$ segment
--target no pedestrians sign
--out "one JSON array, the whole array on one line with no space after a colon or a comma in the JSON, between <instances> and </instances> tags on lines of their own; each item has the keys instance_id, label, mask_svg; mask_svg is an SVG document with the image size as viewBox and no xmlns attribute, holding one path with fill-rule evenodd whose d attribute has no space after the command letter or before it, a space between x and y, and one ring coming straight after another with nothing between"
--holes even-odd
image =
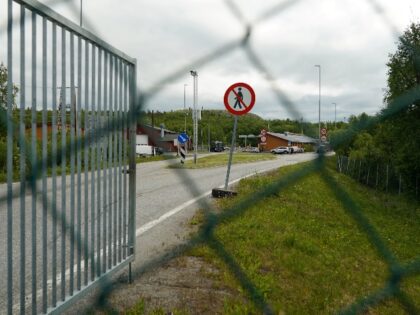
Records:
<instances>
[{"instance_id":1,"label":"no pedestrians sign","mask_svg":"<svg viewBox=\"0 0 420 315\"><path fill-rule=\"evenodd\" d=\"M251 86L245 83L239 82L241 83L236 83L230 86L226 91L224 97L224 102L226 109L234 115L242 115L247 113L251 110L255 103L255 93Z\"/></svg>"}]
</instances>

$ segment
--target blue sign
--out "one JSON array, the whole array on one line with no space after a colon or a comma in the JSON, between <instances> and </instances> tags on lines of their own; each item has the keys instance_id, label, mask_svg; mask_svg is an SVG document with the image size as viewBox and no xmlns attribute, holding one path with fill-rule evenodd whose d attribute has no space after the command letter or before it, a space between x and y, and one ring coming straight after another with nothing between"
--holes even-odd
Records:
<instances>
[{"instance_id":1,"label":"blue sign","mask_svg":"<svg viewBox=\"0 0 420 315\"><path fill-rule=\"evenodd\" d=\"M185 133L181 133L180 135L179 133L178 140L180 144L183 144L189 140L189 138L187 134Z\"/></svg>"}]
</instances>

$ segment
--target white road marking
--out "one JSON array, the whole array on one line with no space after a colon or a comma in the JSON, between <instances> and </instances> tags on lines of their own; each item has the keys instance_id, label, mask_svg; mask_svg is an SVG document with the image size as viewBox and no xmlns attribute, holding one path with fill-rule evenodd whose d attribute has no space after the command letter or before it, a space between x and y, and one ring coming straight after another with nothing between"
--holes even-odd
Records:
<instances>
[{"instance_id":1,"label":"white road marking","mask_svg":"<svg viewBox=\"0 0 420 315\"><path fill-rule=\"evenodd\" d=\"M201 199L211 195L212 191L210 190L194 198L189 200L169 211L164 214L158 218L147 223L143 225L136 230L136 237L138 237L145 233L151 229L164 221L174 215L197 202ZM229 182L229 185L236 183L243 179L253 176L258 175L256 174L267 172L271 170L279 168L279 166L274 166L276 167L271 168L261 171L256 171L252 173ZM223 189L225 185L221 185L217 188Z\"/></svg>"}]
</instances>

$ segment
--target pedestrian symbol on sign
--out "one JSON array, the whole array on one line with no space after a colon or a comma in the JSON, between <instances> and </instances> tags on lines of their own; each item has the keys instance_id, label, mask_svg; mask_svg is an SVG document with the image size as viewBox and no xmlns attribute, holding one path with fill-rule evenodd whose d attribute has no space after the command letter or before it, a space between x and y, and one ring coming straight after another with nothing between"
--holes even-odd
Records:
<instances>
[{"instance_id":1,"label":"pedestrian symbol on sign","mask_svg":"<svg viewBox=\"0 0 420 315\"><path fill-rule=\"evenodd\" d=\"M227 110L234 115L243 115L247 113L251 110L255 103L255 94L251 86L245 83L235 83L228 88L225 93L224 98L224 103Z\"/></svg>"},{"instance_id":2,"label":"pedestrian symbol on sign","mask_svg":"<svg viewBox=\"0 0 420 315\"><path fill-rule=\"evenodd\" d=\"M240 110L241 108L242 110L243 99L243 95L241 91L242 89L240 86L237 93L234 92L236 96L235 98L236 102L235 102L234 107L235 109L238 105ZM246 107L245 105L244 107Z\"/></svg>"}]
</instances>

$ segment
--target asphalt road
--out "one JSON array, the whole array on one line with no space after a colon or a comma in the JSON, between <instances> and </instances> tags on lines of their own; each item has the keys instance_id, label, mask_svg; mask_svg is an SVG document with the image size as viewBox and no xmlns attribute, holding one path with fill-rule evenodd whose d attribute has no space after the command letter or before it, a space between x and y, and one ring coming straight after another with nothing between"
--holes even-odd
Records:
<instances>
[{"instance_id":1,"label":"asphalt road","mask_svg":"<svg viewBox=\"0 0 420 315\"><path fill-rule=\"evenodd\" d=\"M186 236L185 222L194 215L196 208L205 207L211 201L209 196L212 188L224 185L227 166L222 167L199 169L175 169L166 167L171 163L179 163L177 160L137 164L136 197L136 260L133 268L138 268L146 263L170 250L174 245L181 243ZM232 165L230 177L230 182L235 182L241 178L263 172L283 166L303 162L316 158L317 154L309 153L304 154L280 155L274 160L253 163ZM7 226L6 203L1 203L0 211L0 314L5 313L7 297L7 275L6 252ZM18 302L19 292L19 275L20 251L21 251L19 229L20 224L19 203L17 198L13 210L13 215L14 301ZM30 212L32 200L29 190L25 198L27 213L25 222L26 236L26 290L25 295L29 304L31 296L31 236L32 220ZM41 243L42 202L38 201L38 212L36 221L37 233L37 252L36 256L38 285L41 280ZM59 204L61 199L61 178L57 178L58 188L56 195ZM66 179L68 190L65 194L69 195L71 186L70 175ZM2 184L0 188L0 196L4 196L6 192L6 185ZM51 218L48 217L48 235L51 234ZM47 275L51 276L51 265L49 264ZM47 186L51 187L51 179L48 179ZM58 258L62 252L57 251ZM47 242L51 244L51 236ZM49 194L53 193L49 187ZM68 247L66 255L68 260ZM57 240L59 245L61 240ZM70 246L67 241L66 246Z\"/></svg>"}]
</instances>

